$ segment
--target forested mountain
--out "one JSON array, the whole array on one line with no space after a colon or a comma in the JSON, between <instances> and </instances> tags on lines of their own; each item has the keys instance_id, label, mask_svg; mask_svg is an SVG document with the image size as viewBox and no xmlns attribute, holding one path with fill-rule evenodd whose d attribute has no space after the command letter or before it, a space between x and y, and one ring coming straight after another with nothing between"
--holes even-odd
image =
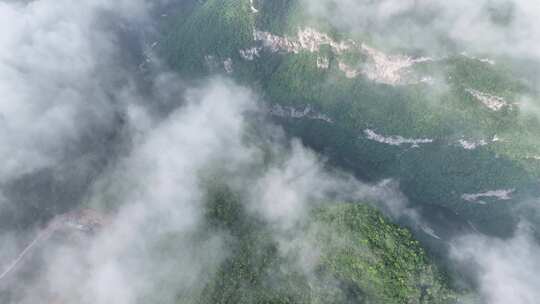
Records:
<instances>
[{"instance_id":1,"label":"forested mountain","mask_svg":"<svg viewBox=\"0 0 540 304\"><path fill-rule=\"evenodd\" d=\"M540 204L540 25L540 7L532 0L101 0L0 1L0 97L0 203L0 304L68 303L117 304L244 304L536 304L540 296Z\"/></svg>"},{"instance_id":2,"label":"forested mountain","mask_svg":"<svg viewBox=\"0 0 540 304\"><path fill-rule=\"evenodd\" d=\"M468 55L448 38L443 51L432 52L409 45L387 46L363 31L341 30L327 20L309 13L308 4L301 1L215 1L194 2L166 22L161 50L178 72L187 75L227 74L256 89L263 95L270 114L290 132L340 166L352 170L365 180L398 179L404 192L414 205L424 206L428 218L444 213L464 225L489 234L508 236L513 232L518 220L512 210L522 208L518 203L538 194L538 175L540 171L540 139L537 132L540 126L536 115L520 108L526 95L529 103L535 104L538 96L536 90L519 71L522 63L507 57L485 58ZM411 11L400 18L418 18Z\"/></svg>"}]
</instances>

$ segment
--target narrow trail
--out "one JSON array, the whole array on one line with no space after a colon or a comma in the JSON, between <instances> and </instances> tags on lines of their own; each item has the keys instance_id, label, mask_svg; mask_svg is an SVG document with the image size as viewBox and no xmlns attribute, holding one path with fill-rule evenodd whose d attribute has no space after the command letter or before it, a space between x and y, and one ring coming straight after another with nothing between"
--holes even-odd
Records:
<instances>
[{"instance_id":1,"label":"narrow trail","mask_svg":"<svg viewBox=\"0 0 540 304\"><path fill-rule=\"evenodd\" d=\"M65 229L73 229L85 232L91 231L94 226L103 224L104 219L102 215L92 210L82 210L59 215L58 215L49 222L46 227L39 231L37 235L6 268L0 275L0 283L21 264L26 256L30 253L35 246L45 241L58 230Z\"/></svg>"},{"instance_id":2,"label":"narrow trail","mask_svg":"<svg viewBox=\"0 0 540 304\"><path fill-rule=\"evenodd\" d=\"M45 229L38 234L37 237L32 240L28 246L24 248L22 252L18 255L16 259L12 262L9 265L0 275L0 282L16 268L24 258L38 242L49 237L52 234L53 230L47 229Z\"/></svg>"}]
</instances>

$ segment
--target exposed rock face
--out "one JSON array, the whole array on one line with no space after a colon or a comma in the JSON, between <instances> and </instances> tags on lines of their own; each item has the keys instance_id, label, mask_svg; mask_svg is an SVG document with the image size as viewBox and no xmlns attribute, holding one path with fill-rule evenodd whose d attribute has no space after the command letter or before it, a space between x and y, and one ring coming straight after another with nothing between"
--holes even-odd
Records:
<instances>
[{"instance_id":1,"label":"exposed rock face","mask_svg":"<svg viewBox=\"0 0 540 304\"><path fill-rule=\"evenodd\" d=\"M488 144L488 142L484 140L475 141L471 141L463 139L460 139L458 142L464 149L469 150L473 150L479 147L484 146Z\"/></svg>"},{"instance_id":2,"label":"exposed rock face","mask_svg":"<svg viewBox=\"0 0 540 304\"><path fill-rule=\"evenodd\" d=\"M259 53L261 49L260 47L252 47L252 48L240 50L239 51L241 57L246 60L251 61L260 56Z\"/></svg>"},{"instance_id":3,"label":"exposed rock face","mask_svg":"<svg viewBox=\"0 0 540 304\"><path fill-rule=\"evenodd\" d=\"M407 69L418 63L433 61L433 59L425 57L414 59L410 57L401 55L389 55L363 44L362 43L361 49L372 59L373 64L367 66L364 73L369 79L383 83L393 85L404 84L408 81L403 77Z\"/></svg>"},{"instance_id":4,"label":"exposed rock face","mask_svg":"<svg viewBox=\"0 0 540 304\"><path fill-rule=\"evenodd\" d=\"M226 58L222 61L219 61L217 56L212 55L205 55L204 57L204 61L206 66L209 70L214 72L219 71L224 71L228 74L230 74L234 72L233 66L233 62L231 58Z\"/></svg>"},{"instance_id":5,"label":"exposed rock face","mask_svg":"<svg viewBox=\"0 0 540 304\"><path fill-rule=\"evenodd\" d=\"M497 63L493 60L488 58L479 58L472 56L471 56L465 52L462 52L461 55L465 57L470 59L475 60L491 65L495 65Z\"/></svg>"},{"instance_id":6,"label":"exposed rock face","mask_svg":"<svg viewBox=\"0 0 540 304\"><path fill-rule=\"evenodd\" d=\"M336 42L330 37L327 34L319 32L311 28L298 29L297 38L282 37L268 32L257 30L254 31L254 41L261 41L266 48L273 52L298 53L302 51L316 52L320 51L321 46L325 45L329 45L334 53L341 54L343 51L351 49L355 47L355 42L351 40L344 42Z\"/></svg>"},{"instance_id":7,"label":"exposed rock face","mask_svg":"<svg viewBox=\"0 0 540 304\"><path fill-rule=\"evenodd\" d=\"M373 130L369 129L365 129L364 132L366 138L377 142L389 145L396 146L409 145L414 148L418 147L422 144L434 143L436 139L424 138L406 138L402 136L398 135L385 136L377 133ZM505 140L499 138L496 134L491 140L486 140L482 139L478 140L469 139L471 140L464 139L454 140L450 140L451 145L457 145L461 147L466 150L474 150L480 147L485 146L491 143L502 142ZM540 159L540 157L536 157L535 159Z\"/></svg>"},{"instance_id":8,"label":"exposed rock face","mask_svg":"<svg viewBox=\"0 0 540 304\"><path fill-rule=\"evenodd\" d=\"M500 200L511 200L511 194L515 192L515 189L502 189L498 190L493 190L481 193L473 194L463 194L462 197L463 200L480 204L486 204L486 202L481 200L481 198L494 198Z\"/></svg>"},{"instance_id":9,"label":"exposed rock face","mask_svg":"<svg viewBox=\"0 0 540 304\"><path fill-rule=\"evenodd\" d=\"M360 73L358 70L346 64L341 61L339 61L338 64L339 69L343 72L344 72L346 77L349 78L356 78Z\"/></svg>"},{"instance_id":10,"label":"exposed rock face","mask_svg":"<svg viewBox=\"0 0 540 304\"><path fill-rule=\"evenodd\" d=\"M494 111L498 111L502 109L507 106L511 105L505 100L502 97L496 96L476 90L472 89L467 89L466 91L488 108Z\"/></svg>"},{"instance_id":11,"label":"exposed rock face","mask_svg":"<svg viewBox=\"0 0 540 304\"><path fill-rule=\"evenodd\" d=\"M254 0L250 0L250 8L253 14L254 13L258 13L259 11L259 10L255 8L254 4Z\"/></svg>"},{"instance_id":12,"label":"exposed rock face","mask_svg":"<svg viewBox=\"0 0 540 304\"><path fill-rule=\"evenodd\" d=\"M224 69L227 74L230 74L234 72L233 66L233 62L231 58L227 58L223 63L223 65Z\"/></svg>"},{"instance_id":13,"label":"exposed rock face","mask_svg":"<svg viewBox=\"0 0 540 304\"><path fill-rule=\"evenodd\" d=\"M364 132L367 138L374 141L394 146L409 145L412 147L419 147L420 144L424 144L431 143L435 140L432 139L425 138L415 139L409 138L405 138L401 136L390 136L386 137L382 135L378 134L374 131L370 129L366 129Z\"/></svg>"},{"instance_id":14,"label":"exposed rock face","mask_svg":"<svg viewBox=\"0 0 540 304\"><path fill-rule=\"evenodd\" d=\"M333 123L333 120L329 117L323 114L316 111L311 107L309 105L301 108L277 105L273 105L268 113L271 115L286 118L297 118L295 119L304 118L324 121L328 123Z\"/></svg>"},{"instance_id":15,"label":"exposed rock face","mask_svg":"<svg viewBox=\"0 0 540 304\"><path fill-rule=\"evenodd\" d=\"M329 67L329 59L325 57L318 56L317 59L317 67L320 69L328 69Z\"/></svg>"},{"instance_id":16,"label":"exposed rock face","mask_svg":"<svg viewBox=\"0 0 540 304\"><path fill-rule=\"evenodd\" d=\"M383 84L396 85L411 84L424 82L429 84L430 78L422 77L417 80L413 77L409 77L411 67L416 64L433 60L434 59L423 57L414 59L408 56L400 55L388 55L363 43L359 44L354 40L336 41L327 34L308 27L299 29L297 33L296 37L283 37L267 32L258 30L254 30L254 40L262 43L263 47L272 52L278 52L298 54L303 51L314 53L320 51L322 46L329 46L334 54L340 55L347 51L354 51L364 55L369 59L359 67L349 65L338 59L338 67L349 78L354 78L363 75L369 79ZM240 51L241 56L247 60L253 60L258 53L259 49L254 48ZM329 59L322 57L318 57L316 63L318 68L326 70L329 66Z\"/></svg>"}]
</instances>

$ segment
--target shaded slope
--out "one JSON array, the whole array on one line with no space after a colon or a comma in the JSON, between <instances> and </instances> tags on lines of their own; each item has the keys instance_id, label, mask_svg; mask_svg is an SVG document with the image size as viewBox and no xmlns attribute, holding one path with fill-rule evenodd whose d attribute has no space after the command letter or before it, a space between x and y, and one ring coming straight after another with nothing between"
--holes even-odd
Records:
<instances>
[{"instance_id":1,"label":"shaded slope","mask_svg":"<svg viewBox=\"0 0 540 304\"><path fill-rule=\"evenodd\" d=\"M283 115L276 117L290 134L302 138L305 143L328 156L335 164L347 168L366 180L374 180L391 177L401 181L404 193L417 205L434 205L455 214L465 224L470 223L483 232L507 236L512 233L516 219L513 214L517 202L540 192L537 181L540 170L540 139L536 132L540 124L535 117L526 117L515 103L524 94L535 94L511 70L511 63L500 64L460 54L451 54L443 58L418 57L394 53L365 44L370 41L353 40L350 33L339 32L321 20L310 18L295 1L255 1L258 12L251 11L249 1L233 1L226 4L217 0L208 0L196 7L193 13L182 18L178 26L169 28L169 42L181 46L164 49L177 71L191 76L194 70L200 75L211 73L226 73L259 90L272 107L278 105L300 111L308 106L312 111L310 117ZM391 144L384 140L378 141L367 135L370 131L387 138L425 139L430 141L419 145ZM462 199L470 195L511 190L510 200L502 200L495 196L488 197L481 204ZM325 121L310 119L317 116L329 118Z\"/></svg>"}]
</instances>

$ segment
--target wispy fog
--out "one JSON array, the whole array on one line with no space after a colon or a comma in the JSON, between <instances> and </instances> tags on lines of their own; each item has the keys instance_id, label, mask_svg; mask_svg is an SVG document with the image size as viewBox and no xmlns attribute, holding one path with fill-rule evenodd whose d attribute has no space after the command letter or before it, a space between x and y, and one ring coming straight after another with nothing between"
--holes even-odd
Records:
<instances>
[{"instance_id":1,"label":"wispy fog","mask_svg":"<svg viewBox=\"0 0 540 304\"><path fill-rule=\"evenodd\" d=\"M465 236L455 240L451 252L453 259L471 266L467 270L473 272L476 277L482 299L486 303L500 304L505 303L518 303L523 304L536 303L540 296L538 271L540 271L540 259L538 255L540 247L526 224L522 224L514 237L508 240L504 240L478 235Z\"/></svg>"},{"instance_id":2,"label":"wispy fog","mask_svg":"<svg viewBox=\"0 0 540 304\"><path fill-rule=\"evenodd\" d=\"M485 54L524 56L538 59L540 52L540 31L536 23L540 15L540 4L530 0L492 0L470 1L388 0L375 1L367 0L321 0L309 1L302 1L313 15L326 19L335 25L370 37L376 44L402 48L416 48L431 53L442 52L450 50L468 51Z\"/></svg>"},{"instance_id":3,"label":"wispy fog","mask_svg":"<svg viewBox=\"0 0 540 304\"><path fill-rule=\"evenodd\" d=\"M438 1L410 0L382 0L378 1L364 0L307 0L302 2L312 16L325 20L341 29L349 31L352 35L368 43L397 52L404 50L411 52L419 52L425 56L445 57L449 54L465 54L471 58L481 59L488 63L489 58L507 56L519 60L531 60L537 62L540 58L540 28L538 24L540 16L540 2L527 0ZM540 283L537 278L540 270L540 263L538 239L535 225L528 226L523 218L523 223L511 239L503 239L493 238L478 234L459 236L450 241L450 257L453 263L470 275L479 289L481 303L513 303L526 304L538 302ZM538 114L537 100L530 97L522 97L519 101L521 115ZM527 203L527 215L538 214L538 200ZM536 88L538 79L537 72L529 74L528 83ZM420 219L415 214L412 218ZM530 138L531 142L538 140Z\"/></svg>"},{"instance_id":4,"label":"wispy fog","mask_svg":"<svg viewBox=\"0 0 540 304\"><path fill-rule=\"evenodd\" d=\"M374 185L364 183L345 172L330 168L318 154L303 146L300 140L287 138L283 131L263 117L258 94L226 78L216 76L190 84L165 68L152 51L153 16L160 7L172 1L41 0L24 2L0 1L0 157L3 161L0 173L0 274L28 247L55 215L82 208L97 210L105 218L103 227L92 236L69 238L56 237L54 232L42 238L20 267L33 275L10 274L0 279L0 302L4 285L12 290L6 299L17 303L91 303L95 304L172 303L181 295L197 296L219 265L230 253L225 245L233 237L227 232L205 230L205 178L214 174L221 176L229 187L241 194L248 211L269 224L282 253L286 255L292 244L301 244L307 252L312 249L297 228L312 207L337 201L376 201L394 219L406 218L420 227L426 227L420 215L408 207L396 181L386 180ZM437 52L446 48L447 37L467 51L539 58L540 52L540 4L530 0L500 1L434 1L410 0L355 1L305 0L305 4L312 13L359 34L369 34L376 44L396 46L408 43L425 51ZM512 239L504 240L477 235L464 236L453 240L450 255L455 263L470 263L484 303L534 304L539 298L540 247L526 228L521 228ZM302 260L299 266L309 272L311 261ZM308 252L303 258L316 258L316 253ZM414 19L404 15L414 12Z\"/></svg>"},{"instance_id":5,"label":"wispy fog","mask_svg":"<svg viewBox=\"0 0 540 304\"><path fill-rule=\"evenodd\" d=\"M205 232L203 210L205 189L201 178L216 170L230 176L227 184L247 197L248 211L273 225L276 240L284 245L311 206L338 199L378 198L376 188L359 182L347 174L328 171L320 158L297 140L288 141L281 130L260 118L259 127L268 138L250 139L253 121L261 113L256 96L248 89L222 78L214 78L187 88L177 76L162 69L151 53L145 33L152 32L151 28L140 30L142 26L151 27L150 14L155 7L143 1L81 1L77 2L41 0L27 3L1 2L0 92L4 97L0 102L1 124L0 155L6 160L0 171L2 214L15 214L26 221L24 226L8 225L2 234L1 263L2 271L11 269L0 280L11 292L6 298L21 303L52 302L104 303L173 302L181 293L196 296L228 252L223 245L231 236L224 232ZM103 227L92 237L61 238L58 233L67 222L56 219L47 224L52 217L77 208L91 208L103 214ZM61 197L66 203L55 207L57 196L43 195L43 191L66 191L73 179L79 181L80 192ZM27 187L17 189L16 185L44 179L48 181L47 188ZM140 65L131 66L125 57L145 60L153 71L141 71ZM49 217L32 217L35 212L47 212ZM19 276L18 271L30 272L32 277Z\"/></svg>"}]
</instances>

